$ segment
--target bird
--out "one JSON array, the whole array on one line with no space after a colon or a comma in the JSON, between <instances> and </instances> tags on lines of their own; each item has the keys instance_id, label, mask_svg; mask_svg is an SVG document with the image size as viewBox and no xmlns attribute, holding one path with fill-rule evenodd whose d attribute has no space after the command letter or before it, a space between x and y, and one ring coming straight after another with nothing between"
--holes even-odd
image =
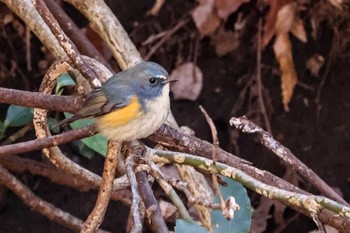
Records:
<instances>
[{"instance_id":1,"label":"bird","mask_svg":"<svg viewBox=\"0 0 350 233\"><path fill-rule=\"evenodd\" d=\"M165 69L159 64L152 62L142 62L130 68L114 75L99 87L92 90L85 100L81 109L75 115L62 121L57 125L65 125L79 119L88 118L93 118L97 127L98 132L110 140L123 141L130 141L145 138L155 131L165 122L170 111L170 102L169 91L170 82L175 81L170 79L169 75Z\"/></svg>"}]
</instances>

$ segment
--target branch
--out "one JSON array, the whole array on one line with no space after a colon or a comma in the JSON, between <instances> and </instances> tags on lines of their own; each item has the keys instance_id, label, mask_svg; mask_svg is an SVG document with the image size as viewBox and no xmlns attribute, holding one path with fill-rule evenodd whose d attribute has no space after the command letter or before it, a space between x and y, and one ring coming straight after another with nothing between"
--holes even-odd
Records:
<instances>
[{"instance_id":1,"label":"branch","mask_svg":"<svg viewBox=\"0 0 350 233\"><path fill-rule=\"evenodd\" d=\"M271 134L265 131L260 127L243 116L239 118L231 118L230 123L232 127L232 125L243 132L253 134L257 138L260 143L273 152L282 160L283 164L291 168L296 171L306 179L312 185L325 195L345 205L349 206L349 204L343 199L325 182L313 171L309 168L294 155L289 149L285 147L280 143L275 140Z\"/></svg>"},{"instance_id":2,"label":"branch","mask_svg":"<svg viewBox=\"0 0 350 233\"><path fill-rule=\"evenodd\" d=\"M0 158L0 163L7 169L14 172L19 173L29 172L30 174L37 175L44 177L53 182L57 184L62 185L86 192L92 189L97 189L89 184L86 180L82 180L81 177L72 177L72 176L62 172L54 166L50 164L36 161L15 156L6 156ZM123 189L118 188L114 189L111 195L111 199L115 201L120 201L127 205L131 206L131 192L127 188ZM119 178L114 181L114 187L119 187L121 182L124 178Z\"/></svg>"},{"instance_id":3,"label":"branch","mask_svg":"<svg viewBox=\"0 0 350 233\"><path fill-rule=\"evenodd\" d=\"M83 1L79 0L66 0L66 2L70 3L82 13L89 19L90 25L96 32L105 41L112 52L114 57L122 70L132 67L136 64L142 62L142 59L134 44L133 44L128 35L119 21L110 9L103 0L87 0Z\"/></svg>"},{"instance_id":4,"label":"branch","mask_svg":"<svg viewBox=\"0 0 350 233\"><path fill-rule=\"evenodd\" d=\"M23 106L28 107L33 107L50 110L62 112L68 112L73 113L78 111L81 106L82 102L81 98L79 98L72 96L59 96L34 92L24 91L5 88L0 87L0 103L11 104Z\"/></svg>"},{"instance_id":5,"label":"branch","mask_svg":"<svg viewBox=\"0 0 350 233\"><path fill-rule=\"evenodd\" d=\"M130 211L130 215L132 216L132 221L134 222L128 222L127 232L134 233L141 233L143 228L142 219L140 212L140 207L141 205L139 188L138 187L136 177L134 170L135 165L134 156L133 154L130 154L128 158L126 160L126 171L130 182L132 194L133 195L132 199L133 199Z\"/></svg>"},{"instance_id":6,"label":"branch","mask_svg":"<svg viewBox=\"0 0 350 233\"><path fill-rule=\"evenodd\" d=\"M83 128L71 130L70 131L53 136L41 138L29 141L17 143L0 147L0 156L6 156L15 154L26 153L30 151L37 150L54 146L67 143L76 140L91 136L97 133L97 131L94 125L90 125Z\"/></svg>"},{"instance_id":7,"label":"branch","mask_svg":"<svg viewBox=\"0 0 350 233\"><path fill-rule=\"evenodd\" d=\"M55 18L59 23L63 31L68 34L70 38L77 47L79 51L83 54L92 58L98 61L108 68L109 70L113 70L111 66L96 48L90 41L82 31L76 24L65 12L58 3L54 0L44 0L47 6Z\"/></svg>"},{"instance_id":8,"label":"branch","mask_svg":"<svg viewBox=\"0 0 350 233\"><path fill-rule=\"evenodd\" d=\"M98 79L97 75L93 69L85 63L80 53L74 44L67 36L60 27L58 23L47 7L43 0L32 0L37 10L43 18L47 25L58 41L60 45L64 50L68 56L70 60L71 64L73 64L75 68L77 68L86 79L89 80L92 87L101 86L101 84Z\"/></svg>"},{"instance_id":9,"label":"branch","mask_svg":"<svg viewBox=\"0 0 350 233\"><path fill-rule=\"evenodd\" d=\"M195 154L207 158L211 158L212 154L213 146L212 144L208 142L189 135L183 134L172 128L167 125L163 124L156 132L147 138L152 141L160 144L168 148L182 152L191 154ZM217 155L218 161L234 167L241 170L259 180L265 183L269 183L274 186L291 191L302 193L308 193L304 191L284 180L266 171L263 171L252 166L248 162L241 159L219 148L218 147Z\"/></svg>"},{"instance_id":10,"label":"branch","mask_svg":"<svg viewBox=\"0 0 350 233\"><path fill-rule=\"evenodd\" d=\"M268 185L257 180L238 169L234 168L222 163L217 163L216 168L219 174L230 178L242 184L257 193L271 199L275 199L310 216L315 214L319 215L321 210L324 208L335 212L337 217L342 216L350 220L350 208L332 200L322 196L307 195L288 191L274 187L275 186ZM168 151L155 150L152 160L155 162L168 163L176 163L190 165L202 169L206 171L210 171L212 161L208 159L183 153L179 153ZM348 231L350 229L350 225L346 227ZM345 227L345 223L341 227Z\"/></svg>"},{"instance_id":11,"label":"branch","mask_svg":"<svg viewBox=\"0 0 350 233\"><path fill-rule=\"evenodd\" d=\"M83 226L83 222L75 217L55 207L51 204L41 199L37 196L14 176L10 173L4 168L0 164L0 183L4 185L11 190L25 203L32 209L40 213L50 219L60 224L64 225L73 230L76 231L80 230ZM103 230L98 232L104 232Z\"/></svg>"},{"instance_id":12,"label":"branch","mask_svg":"<svg viewBox=\"0 0 350 233\"><path fill-rule=\"evenodd\" d=\"M113 141L109 141L108 146L108 152L106 156L102 178L102 181L100 186L98 195L95 206L93 210L90 214L84 225L84 229L81 230L81 232L86 233L91 233L95 232L98 227L100 226L103 221L108 205L111 195L116 172L117 164L117 157L120 152L121 143Z\"/></svg>"},{"instance_id":13,"label":"branch","mask_svg":"<svg viewBox=\"0 0 350 233\"><path fill-rule=\"evenodd\" d=\"M169 231L160 210L159 205L156 199L148 181L148 177L146 172L144 171L140 171L136 173L136 175L137 181L139 185L140 193L146 208L146 215L149 220L150 218L150 222L149 224L152 230L152 232L159 233L164 233L169 232Z\"/></svg>"}]
</instances>

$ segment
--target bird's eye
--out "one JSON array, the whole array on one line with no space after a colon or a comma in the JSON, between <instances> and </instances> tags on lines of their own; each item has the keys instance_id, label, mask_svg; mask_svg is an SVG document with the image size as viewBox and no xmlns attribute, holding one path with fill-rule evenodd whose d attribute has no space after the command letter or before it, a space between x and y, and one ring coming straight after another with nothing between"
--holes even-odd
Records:
<instances>
[{"instance_id":1,"label":"bird's eye","mask_svg":"<svg viewBox=\"0 0 350 233\"><path fill-rule=\"evenodd\" d=\"M157 79L156 81L156 78L150 78L149 81L151 85L152 83L152 85L156 83Z\"/></svg>"}]
</instances>

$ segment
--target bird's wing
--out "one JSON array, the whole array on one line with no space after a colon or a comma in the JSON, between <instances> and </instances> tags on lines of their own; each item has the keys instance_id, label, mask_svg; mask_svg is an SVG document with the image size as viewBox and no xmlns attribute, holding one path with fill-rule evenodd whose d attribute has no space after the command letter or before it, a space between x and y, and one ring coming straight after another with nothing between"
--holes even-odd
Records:
<instances>
[{"instance_id":1,"label":"bird's wing","mask_svg":"<svg viewBox=\"0 0 350 233\"><path fill-rule=\"evenodd\" d=\"M74 115L71 117L65 119L58 124L59 126L61 125L65 125L79 119L91 117L100 116L108 113L116 109L125 107L128 103L128 98L125 98L115 99L112 101L108 101L108 100L105 94L101 88L97 88L92 91L87 98L84 103L82 108Z\"/></svg>"}]
</instances>

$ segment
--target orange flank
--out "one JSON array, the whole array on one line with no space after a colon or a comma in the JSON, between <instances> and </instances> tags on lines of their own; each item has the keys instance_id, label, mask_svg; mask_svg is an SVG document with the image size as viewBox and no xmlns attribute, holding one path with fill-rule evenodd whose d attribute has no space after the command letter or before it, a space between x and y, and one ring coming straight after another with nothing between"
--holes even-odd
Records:
<instances>
[{"instance_id":1,"label":"orange flank","mask_svg":"<svg viewBox=\"0 0 350 233\"><path fill-rule=\"evenodd\" d=\"M120 126L124 125L128 123L132 120L136 118L141 116L142 112L140 103L138 102L138 98L136 97L132 97L130 102L129 105L123 108L118 109L110 113L108 113L104 115L98 119L98 124L103 126L107 128L107 127L111 127L111 128Z\"/></svg>"}]
</instances>

